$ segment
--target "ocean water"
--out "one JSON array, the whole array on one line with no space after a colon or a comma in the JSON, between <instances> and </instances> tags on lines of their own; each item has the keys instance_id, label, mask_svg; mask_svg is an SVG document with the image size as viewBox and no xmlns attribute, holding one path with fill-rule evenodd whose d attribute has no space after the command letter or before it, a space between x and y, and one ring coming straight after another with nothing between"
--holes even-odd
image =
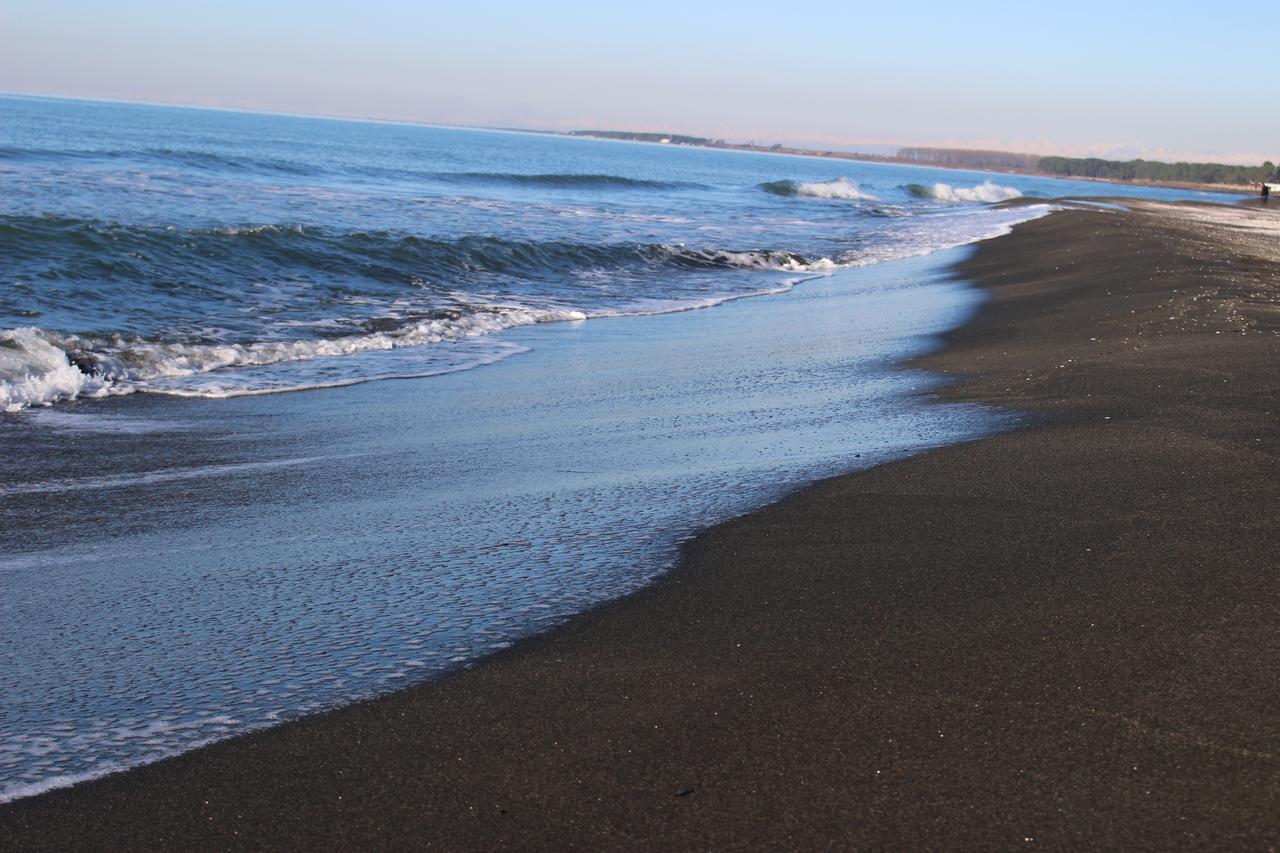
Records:
<instances>
[{"instance_id":1,"label":"ocean water","mask_svg":"<svg viewBox=\"0 0 1280 853\"><path fill-rule=\"evenodd\" d=\"M929 401L938 379L897 366L972 313L981 297L945 272L969 244L1052 209L1050 203L997 207L1006 198L1097 193L1091 184L520 134L0 97L0 802L77 782L445 673L652 581L676 561L681 543L708 525L756 507L814 479L1015 425L1016 415Z\"/></svg>"},{"instance_id":2,"label":"ocean water","mask_svg":"<svg viewBox=\"0 0 1280 853\"><path fill-rule=\"evenodd\" d=\"M1097 193L1099 185L534 135L8 97L0 99L0 412L80 397L145 392L215 397L352 383L377 377L433 374L489 363L515 352L493 333L515 326L690 309L788 288L805 275L917 254L999 233L1029 214L988 205L1012 197Z\"/></svg>"}]
</instances>

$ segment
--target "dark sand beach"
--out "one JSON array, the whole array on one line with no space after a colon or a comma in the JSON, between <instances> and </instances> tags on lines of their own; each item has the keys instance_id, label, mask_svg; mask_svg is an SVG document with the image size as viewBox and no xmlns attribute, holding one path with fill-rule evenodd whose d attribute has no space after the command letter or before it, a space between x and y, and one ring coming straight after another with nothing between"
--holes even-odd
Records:
<instances>
[{"instance_id":1,"label":"dark sand beach","mask_svg":"<svg viewBox=\"0 0 1280 853\"><path fill-rule=\"evenodd\" d=\"M987 291L987 305L939 351L913 364L955 379L940 396L1036 414L1037 426L939 450L824 482L705 533L689 546L684 565L655 585L446 679L226 742L116 776L0 806L2 849L533 849L1178 848L1273 849L1280 845L1280 511L1280 212L1248 208L1134 203L1130 211L1076 208L1018 226L1012 235L983 243L955 272Z\"/></svg>"}]
</instances>

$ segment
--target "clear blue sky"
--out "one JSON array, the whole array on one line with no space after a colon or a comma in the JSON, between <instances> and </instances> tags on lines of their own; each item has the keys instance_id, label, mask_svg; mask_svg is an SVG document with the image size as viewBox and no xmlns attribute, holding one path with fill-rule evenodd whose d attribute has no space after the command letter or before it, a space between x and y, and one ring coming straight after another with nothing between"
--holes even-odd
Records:
<instances>
[{"instance_id":1,"label":"clear blue sky","mask_svg":"<svg viewBox=\"0 0 1280 853\"><path fill-rule=\"evenodd\" d=\"M1280 6L1260 3L1123 2L783 2L526 2L367 0L164 2L145 0L0 0L0 90L445 123L560 129L583 127L674 130L733 139L835 145L944 144L1119 155L1280 159Z\"/></svg>"}]
</instances>

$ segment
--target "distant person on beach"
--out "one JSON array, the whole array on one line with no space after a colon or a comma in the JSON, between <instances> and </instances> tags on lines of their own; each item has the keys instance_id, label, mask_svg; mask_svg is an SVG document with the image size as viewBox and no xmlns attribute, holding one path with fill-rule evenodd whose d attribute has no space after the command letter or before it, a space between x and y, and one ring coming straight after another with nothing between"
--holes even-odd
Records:
<instances>
[{"instance_id":1,"label":"distant person on beach","mask_svg":"<svg viewBox=\"0 0 1280 853\"><path fill-rule=\"evenodd\" d=\"M1268 203L1270 191L1270 185L1265 181L1261 183L1261 200L1264 205Z\"/></svg>"}]
</instances>

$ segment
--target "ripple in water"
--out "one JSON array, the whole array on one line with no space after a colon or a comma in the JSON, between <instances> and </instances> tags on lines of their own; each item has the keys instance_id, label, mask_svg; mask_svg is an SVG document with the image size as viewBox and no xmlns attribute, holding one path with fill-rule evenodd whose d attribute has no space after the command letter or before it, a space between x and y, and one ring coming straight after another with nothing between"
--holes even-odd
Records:
<instances>
[{"instance_id":1,"label":"ripple in water","mask_svg":"<svg viewBox=\"0 0 1280 853\"><path fill-rule=\"evenodd\" d=\"M34 483L23 465L0 470L12 485L0 494L0 511L13 520L0 573L9 594L0 605L6 714L0 726L0 773L6 798L166 756L220 738L413 683L458 667L650 581L676 560L681 543L706 525L753 508L804 482L897 454L982 433L1001 423L988 412L921 402L929 378L887 366L969 311L975 296L954 285L935 282L927 262L910 261L894 267L841 273L769 300L749 300L713 311L527 329L514 342L535 351L486 369L417 382L374 383L338 391L217 401L134 397L89 404L88 423L59 428L22 422L0 435L52 458L73 445L94 469L92 488L66 488L87 478L65 469ZM125 408L142 423L173 420L183 427L157 443L154 432L91 431L94 421Z\"/></svg>"}]
</instances>

